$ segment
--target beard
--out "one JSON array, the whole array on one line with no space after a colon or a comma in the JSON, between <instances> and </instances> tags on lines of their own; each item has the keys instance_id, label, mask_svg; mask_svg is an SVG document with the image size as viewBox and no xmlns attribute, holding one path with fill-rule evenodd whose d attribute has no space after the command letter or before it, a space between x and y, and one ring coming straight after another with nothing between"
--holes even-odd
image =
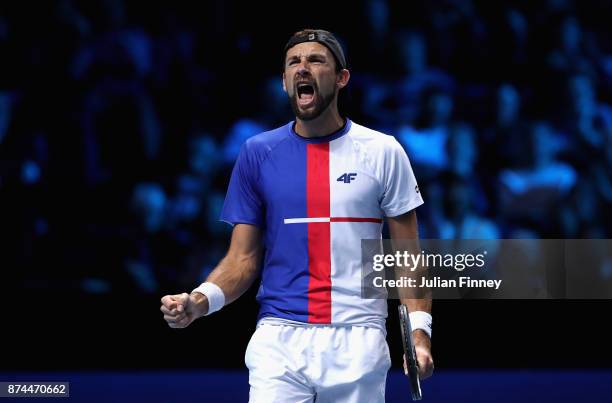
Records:
<instances>
[{"instance_id":1,"label":"beard","mask_svg":"<svg viewBox=\"0 0 612 403\"><path fill-rule=\"evenodd\" d=\"M315 102L314 107L307 110L301 110L297 103L298 95L297 88L293 94L289 96L291 106L296 117L304 121L309 121L317 118L327 109L334 99L335 95L334 90L326 94L319 92L315 86Z\"/></svg>"}]
</instances>

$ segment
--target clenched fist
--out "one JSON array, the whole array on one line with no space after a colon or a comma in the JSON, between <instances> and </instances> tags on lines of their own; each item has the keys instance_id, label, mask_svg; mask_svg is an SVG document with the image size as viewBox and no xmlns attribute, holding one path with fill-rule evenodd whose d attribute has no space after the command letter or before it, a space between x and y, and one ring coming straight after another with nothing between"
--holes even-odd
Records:
<instances>
[{"instance_id":1,"label":"clenched fist","mask_svg":"<svg viewBox=\"0 0 612 403\"><path fill-rule=\"evenodd\" d=\"M164 315L164 318L171 328L184 328L191 324L196 319L206 314L208 310L208 300L203 294L199 293L188 294L183 292L182 294L164 296L161 300L162 305L160 309Z\"/></svg>"},{"instance_id":2,"label":"clenched fist","mask_svg":"<svg viewBox=\"0 0 612 403\"><path fill-rule=\"evenodd\" d=\"M419 376L421 380L425 379L433 375L434 365L431 350L431 341L425 332L419 329L413 331L413 339L415 346L416 357L419 365ZM408 375L408 369L405 354L403 357L403 365L405 374Z\"/></svg>"}]
</instances>

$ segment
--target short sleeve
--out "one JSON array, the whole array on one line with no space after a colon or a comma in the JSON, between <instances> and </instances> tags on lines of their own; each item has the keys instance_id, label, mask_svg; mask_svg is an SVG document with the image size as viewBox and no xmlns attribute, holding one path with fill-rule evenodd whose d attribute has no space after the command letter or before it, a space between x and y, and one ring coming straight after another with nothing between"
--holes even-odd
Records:
<instances>
[{"instance_id":1,"label":"short sleeve","mask_svg":"<svg viewBox=\"0 0 612 403\"><path fill-rule=\"evenodd\" d=\"M257 187L259 168L257 161L254 154L250 152L246 142L241 149L233 169L229 185L220 218L223 221L233 225L241 223L252 224L263 228L263 202Z\"/></svg>"},{"instance_id":2,"label":"short sleeve","mask_svg":"<svg viewBox=\"0 0 612 403\"><path fill-rule=\"evenodd\" d=\"M393 137L384 150L383 176L383 193L380 205L386 217L395 217L410 211L424 203L414 175L410 162L406 153L399 143Z\"/></svg>"}]
</instances>

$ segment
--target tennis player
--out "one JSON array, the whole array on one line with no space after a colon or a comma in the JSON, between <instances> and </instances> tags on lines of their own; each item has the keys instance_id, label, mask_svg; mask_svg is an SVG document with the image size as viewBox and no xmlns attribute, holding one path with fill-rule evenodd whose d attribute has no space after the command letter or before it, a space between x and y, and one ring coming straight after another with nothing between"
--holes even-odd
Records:
<instances>
[{"instance_id":1,"label":"tennis player","mask_svg":"<svg viewBox=\"0 0 612 403\"><path fill-rule=\"evenodd\" d=\"M294 34L285 46L282 82L295 114L295 120L281 127L252 137L243 145L232 174L221 218L234 226L229 251L205 282L191 292L163 297L161 309L170 327L182 329L200 317L212 314L241 296L260 274L260 262L264 260L257 299L261 306L256 330L247 347L245 361L249 370L250 402L384 402L386 375L391 363L385 329L387 310L386 299L361 299L361 239L381 238L383 219L387 220L391 238L414 239L418 238L415 208L423 203L407 155L393 137L367 128L340 116L337 103L338 93L348 84L350 76L342 47L330 31L305 29ZM404 299L410 312L421 378L432 375L430 299Z\"/></svg>"}]
</instances>

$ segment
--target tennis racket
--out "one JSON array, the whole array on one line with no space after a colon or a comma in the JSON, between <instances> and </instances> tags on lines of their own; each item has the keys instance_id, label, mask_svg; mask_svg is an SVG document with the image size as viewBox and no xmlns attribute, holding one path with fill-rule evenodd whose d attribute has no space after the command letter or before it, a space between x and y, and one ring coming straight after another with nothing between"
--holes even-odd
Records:
<instances>
[{"instance_id":1,"label":"tennis racket","mask_svg":"<svg viewBox=\"0 0 612 403\"><path fill-rule=\"evenodd\" d=\"M412 330L408 310L404 304L400 304L398 307L402 340L404 354L408 371L408 375L410 382L410 386L413 400L422 400L422 395L418 370L419 369L412 334Z\"/></svg>"}]
</instances>

